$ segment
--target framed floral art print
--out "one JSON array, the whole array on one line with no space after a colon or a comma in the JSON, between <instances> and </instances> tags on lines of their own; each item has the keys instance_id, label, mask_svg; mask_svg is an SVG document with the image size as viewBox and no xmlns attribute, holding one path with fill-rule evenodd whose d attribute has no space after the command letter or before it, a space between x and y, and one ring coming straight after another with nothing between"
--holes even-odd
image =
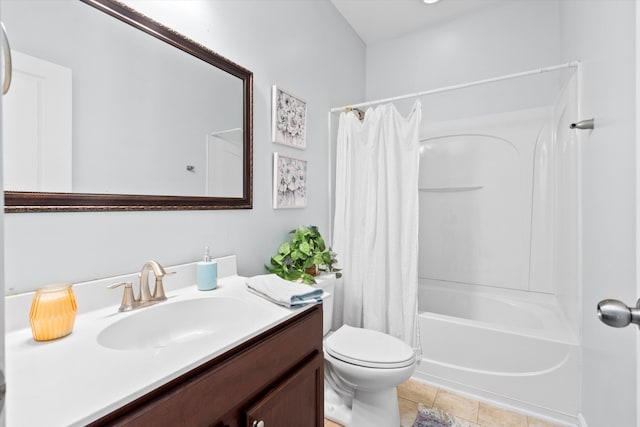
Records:
<instances>
[{"instance_id":1,"label":"framed floral art print","mask_svg":"<svg viewBox=\"0 0 640 427\"><path fill-rule=\"evenodd\" d=\"M306 149L306 129L307 111L306 102L274 85L272 88L272 142L281 144L301 149Z\"/></svg>"},{"instance_id":2,"label":"framed floral art print","mask_svg":"<svg viewBox=\"0 0 640 427\"><path fill-rule=\"evenodd\" d=\"M273 209L298 208L306 207L307 203L307 161L279 155L276 151L273 156Z\"/></svg>"}]
</instances>

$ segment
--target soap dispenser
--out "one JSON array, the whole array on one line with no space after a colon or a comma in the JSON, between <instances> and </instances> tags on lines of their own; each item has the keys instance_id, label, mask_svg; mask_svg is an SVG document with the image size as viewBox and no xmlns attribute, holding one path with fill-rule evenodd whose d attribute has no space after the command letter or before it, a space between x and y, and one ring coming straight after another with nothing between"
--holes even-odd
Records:
<instances>
[{"instance_id":1,"label":"soap dispenser","mask_svg":"<svg viewBox=\"0 0 640 427\"><path fill-rule=\"evenodd\" d=\"M205 252L203 261L197 263L197 286L199 290L203 291L214 290L217 286L217 263L214 261L212 261L209 252L209 246L205 247Z\"/></svg>"}]
</instances>

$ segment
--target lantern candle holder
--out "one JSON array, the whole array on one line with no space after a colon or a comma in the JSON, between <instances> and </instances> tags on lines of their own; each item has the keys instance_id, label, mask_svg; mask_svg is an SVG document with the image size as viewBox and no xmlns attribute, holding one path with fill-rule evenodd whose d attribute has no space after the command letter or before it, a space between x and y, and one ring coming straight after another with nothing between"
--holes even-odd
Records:
<instances>
[{"instance_id":1,"label":"lantern candle holder","mask_svg":"<svg viewBox=\"0 0 640 427\"><path fill-rule=\"evenodd\" d=\"M72 332L77 311L77 306L71 284L62 284L58 285L50 285L37 289L33 299L29 316L33 337L35 341L48 341L57 339L68 335Z\"/></svg>"}]
</instances>

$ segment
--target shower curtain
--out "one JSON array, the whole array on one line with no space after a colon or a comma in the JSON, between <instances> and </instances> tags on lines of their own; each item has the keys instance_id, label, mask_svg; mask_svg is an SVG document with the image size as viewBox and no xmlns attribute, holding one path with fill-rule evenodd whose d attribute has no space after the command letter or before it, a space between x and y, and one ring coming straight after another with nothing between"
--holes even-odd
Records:
<instances>
[{"instance_id":1,"label":"shower curtain","mask_svg":"<svg viewBox=\"0 0 640 427\"><path fill-rule=\"evenodd\" d=\"M405 119L391 103L368 110L362 123L354 113L340 113L336 160L336 181L333 250L337 253L344 280L344 323L387 333L404 341L420 354L417 320L418 252L418 202L419 128L421 116L421 104L417 99L410 114Z\"/></svg>"}]
</instances>

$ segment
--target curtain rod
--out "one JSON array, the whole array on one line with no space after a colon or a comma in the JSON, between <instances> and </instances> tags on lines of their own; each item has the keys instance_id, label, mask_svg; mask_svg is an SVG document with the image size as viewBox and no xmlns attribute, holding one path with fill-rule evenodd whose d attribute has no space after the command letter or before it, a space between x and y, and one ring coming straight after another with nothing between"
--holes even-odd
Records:
<instances>
[{"instance_id":1,"label":"curtain rod","mask_svg":"<svg viewBox=\"0 0 640 427\"><path fill-rule=\"evenodd\" d=\"M438 88L421 92L414 93L393 97L360 103L352 105L331 108L331 112L349 111L361 107L412 98L417 98L422 96L470 87L489 83L521 77L548 72L574 67L578 68L581 61L573 61L566 63L553 66L545 67L528 71L475 81L466 83Z\"/></svg>"}]
</instances>

